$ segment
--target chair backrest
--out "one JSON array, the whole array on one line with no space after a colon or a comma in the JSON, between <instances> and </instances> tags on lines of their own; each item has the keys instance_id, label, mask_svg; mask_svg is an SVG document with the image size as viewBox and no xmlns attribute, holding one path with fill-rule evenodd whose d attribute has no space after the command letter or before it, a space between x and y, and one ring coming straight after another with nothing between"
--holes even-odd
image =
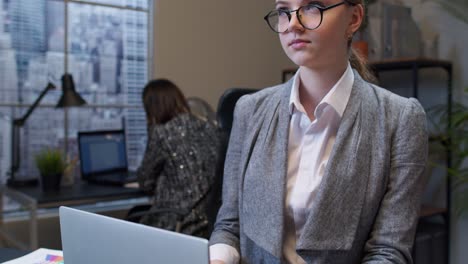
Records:
<instances>
[{"instance_id":1,"label":"chair backrest","mask_svg":"<svg viewBox=\"0 0 468 264\"><path fill-rule=\"evenodd\" d=\"M219 158L216 170L216 176L213 184L207 198L210 205L207 209L207 215L210 226L210 233L214 225L218 211L221 205L222 190L225 158L229 139L229 137L232 126L234 110L237 101L242 95L253 93L258 91L254 89L238 88L233 88L226 90L220 98L218 103L217 114L218 125L222 131L222 137L219 152Z\"/></svg>"},{"instance_id":2,"label":"chair backrest","mask_svg":"<svg viewBox=\"0 0 468 264\"><path fill-rule=\"evenodd\" d=\"M259 90L254 89L242 88L232 88L227 90L226 90L220 98L218 104L217 112L217 116L218 124L226 134L227 138L229 138L230 133L232 126L234 110L237 100L244 95L253 93Z\"/></svg>"},{"instance_id":3,"label":"chair backrest","mask_svg":"<svg viewBox=\"0 0 468 264\"><path fill-rule=\"evenodd\" d=\"M187 100L191 113L200 118L203 120L210 122L216 125L217 121L216 118L216 114L211 106L204 100L198 97L188 97Z\"/></svg>"},{"instance_id":4,"label":"chair backrest","mask_svg":"<svg viewBox=\"0 0 468 264\"><path fill-rule=\"evenodd\" d=\"M211 234L212 230L213 230L217 215L220 207L222 203L222 190L224 170L224 166L225 158L227 147L227 141L222 134L221 143L218 150L218 160L216 166L216 171L215 175L214 180L206 197L208 206L207 206L205 211L209 225L208 229L208 233Z\"/></svg>"},{"instance_id":5,"label":"chair backrest","mask_svg":"<svg viewBox=\"0 0 468 264\"><path fill-rule=\"evenodd\" d=\"M207 193L206 202L208 206L206 207L205 212L207 216L209 225L208 230L210 234L215 224L218 211L222 202L222 190L225 158L229 139L229 137L232 126L234 110L237 100L243 95L256 92L258 90L243 88L232 88L225 91L219 100L216 115L217 125L221 130L221 143L218 150L219 156L216 166L216 174L212 185L209 192Z\"/></svg>"}]
</instances>

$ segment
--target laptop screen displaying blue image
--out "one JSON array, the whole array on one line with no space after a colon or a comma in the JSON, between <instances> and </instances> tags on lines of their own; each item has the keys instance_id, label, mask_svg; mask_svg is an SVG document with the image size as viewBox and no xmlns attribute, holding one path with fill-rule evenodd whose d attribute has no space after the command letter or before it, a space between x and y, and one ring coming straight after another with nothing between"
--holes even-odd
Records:
<instances>
[{"instance_id":1,"label":"laptop screen displaying blue image","mask_svg":"<svg viewBox=\"0 0 468 264\"><path fill-rule=\"evenodd\" d=\"M115 131L79 132L79 146L82 174L85 175L90 175L101 172L121 170L126 170L127 168L126 148L124 130L119 130Z\"/></svg>"}]
</instances>

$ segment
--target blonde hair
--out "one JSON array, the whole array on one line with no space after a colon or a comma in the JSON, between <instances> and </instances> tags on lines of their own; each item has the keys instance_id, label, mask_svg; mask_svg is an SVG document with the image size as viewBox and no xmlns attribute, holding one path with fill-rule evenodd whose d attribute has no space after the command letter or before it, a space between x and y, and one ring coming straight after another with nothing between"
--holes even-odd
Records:
<instances>
[{"instance_id":1,"label":"blonde hair","mask_svg":"<svg viewBox=\"0 0 468 264\"><path fill-rule=\"evenodd\" d=\"M377 79L369 67L366 59L358 52L351 46L349 47L350 51L350 56L349 60L350 60L351 67L355 69L363 79L367 81L372 83L377 84Z\"/></svg>"},{"instance_id":2,"label":"blonde hair","mask_svg":"<svg viewBox=\"0 0 468 264\"><path fill-rule=\"evenodd\" d=\"M360 74L363 79L369 82L373 83L377 83L377 79L369 68L366 58L365 58L358 52L352 47L352 38L349 39L348 46L349 50L350 58L349 58L352 69L353 68ZM355 5L362 5L365 12L365 8L366 4L364 0L345 0L349 3Z\"/></svg>"}]
</instances>

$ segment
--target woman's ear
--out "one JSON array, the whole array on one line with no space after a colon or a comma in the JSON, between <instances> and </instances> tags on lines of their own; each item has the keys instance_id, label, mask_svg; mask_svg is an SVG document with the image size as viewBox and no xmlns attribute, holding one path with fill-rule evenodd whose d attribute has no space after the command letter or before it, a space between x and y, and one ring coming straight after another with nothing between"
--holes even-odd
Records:
<instances>
[{"instance_id":1,"label":"woman's ear","mask_svg":"<svg viewBox=\"0 0 468 264\"><path fill-rule=\"evenodd\" d=\"M362 4L358 4L352 7L352 9L351 19L348 27L348 34L352 36L353 35L358 31L363 21L364 17L364 9Z\"/></svg>"}]
</instances>

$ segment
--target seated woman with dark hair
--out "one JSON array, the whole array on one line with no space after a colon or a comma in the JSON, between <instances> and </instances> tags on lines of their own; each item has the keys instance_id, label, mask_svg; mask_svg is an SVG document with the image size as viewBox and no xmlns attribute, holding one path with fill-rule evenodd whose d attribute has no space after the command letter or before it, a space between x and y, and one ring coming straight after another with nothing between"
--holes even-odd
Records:
<instances>
[{"instance_id":1,"label":"seated woman with dark hair","mask_svg":"<svg viewBox=\"0 0 468 264\"><path fill-rule=\"evenodd\" d=\"M178 87L169 80L160 79L151 81L145 86L142 97L147 120L148 142L144 158L137 172L140 188L154 195L152 210L160 208L182 210L189 212L182 217L180 232L191 235L208 237L209 225L205 209L207 205L207 195L215 178L217 161L219 156L218 151L220 143L219 133L216 127L210 123L201 120L191 114L185 97ZM168 212L161 214L149 214L141 218L140 223L170 230L175 230L178 215Z\"/></svg>"}]
</instances>

